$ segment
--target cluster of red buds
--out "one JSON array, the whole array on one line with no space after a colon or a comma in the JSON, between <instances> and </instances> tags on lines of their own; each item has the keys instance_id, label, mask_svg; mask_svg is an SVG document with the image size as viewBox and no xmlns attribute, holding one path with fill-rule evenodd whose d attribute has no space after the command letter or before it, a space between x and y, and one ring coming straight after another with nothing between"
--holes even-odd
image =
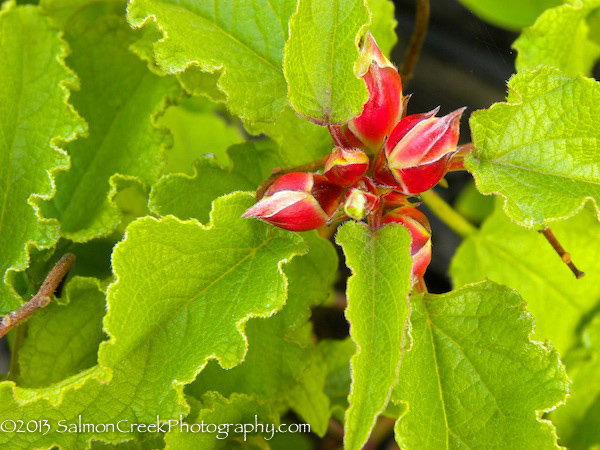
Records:
<instances>
[{"instance_id":1,"label":"cluster of red buds","mask_svg":"<svg viewBox=\"0 0 600 450\"><path fill-rule=\"evenodd\" d=\"M443 117L435 117L438 108L428 113L404 116L409 96L403 97L401 79L396 69L378 48L369 32L361 45L361 53L358 63L358 74L365 82L370 96L360 115L344 125L330 125L328 128L336 145L325 163L323 174L296 172L282 175L267 189L263 198L245 212L242 217L259 219L283 229L294 231L309 231L337 221L351 219L359 221L367 218L373 230L391 223L402 225L410 232L412 240L411 248L413 283L420 282L431 258L431 229L427 219L408 199L432 188L441 180L449 169L452 156L457 153L460 117L464 109L457 110Z\"/></svg>"}]
</instances>

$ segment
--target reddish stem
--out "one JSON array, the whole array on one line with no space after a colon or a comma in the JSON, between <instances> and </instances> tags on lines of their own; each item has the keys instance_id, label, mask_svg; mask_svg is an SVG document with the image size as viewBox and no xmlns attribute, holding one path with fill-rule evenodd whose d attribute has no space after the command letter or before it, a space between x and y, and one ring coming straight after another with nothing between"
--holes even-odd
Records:
<instances>
[{"instance_id":1,"label":"reddish stem","mask_svg":"<svg viewBox=\"0 0 600 450\"><path fill-rule=\"evenodd\" d=\"M464 166L464 159L466 155L473 151L474 147L475 146L471 143L460 146L457 153L455 153L450 161L448 172L455 171L462 171L466 170Z\"/></svg>"},{"instance_id":2,"label":"reddish stem","mask_svg":"<svg viewBox=\"0 0 600 450\"><path fill-rule=\"evenodd\" d=\"M62 280L67 274L75 262L75 255L68 253L61 258L50 272L43 283L38 292L34 297L23 305L19 310L12 312L4 317L0 323L0 339L16 326L23 322L39 309L43 308L50 303L52 295Z\"/></svg>"},{"instance_id":3,"label":"reddish stem","mask_svg":"<svg viewBox=\"0 0 600 450\"><path fill-rule=\"evenodd\" d=\"M562 246L549 228L543 230L539 230L540 233L544 235L544 236L562 260L569 268L573 273L577 279L582 279L585 275L585 273L579 270L572 261L570 255Z\"/></svg>"}]
</instances>

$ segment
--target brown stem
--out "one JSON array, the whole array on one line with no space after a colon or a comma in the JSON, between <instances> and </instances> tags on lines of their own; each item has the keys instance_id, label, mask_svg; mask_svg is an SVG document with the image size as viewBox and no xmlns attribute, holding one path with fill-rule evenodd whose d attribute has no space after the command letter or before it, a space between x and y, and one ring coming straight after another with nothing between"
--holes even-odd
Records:
<instances>
[{"instance_id":1,"label":"brown stem","mask_svg":"<svg viewBox=\"0 0 600 450\"><path fill-rule=\"evenodd\" d=\"M328 157L324 157L305 164L290 168L282 169L278 167L273 170L271 175L260 185L256 191L256 199L259 200L263 197L266 191L276 179L283 175L288 173L299 172L313 172L322 168L327 158Z\"/></svg>"},{"instance_id":2,"label":"brown stem","mask_svg":"<svg viewBox=\"0 0 600 450\"><path fill-rule=\"evenodd\" d=\"M570 254L566 252L552 232L549 228L543 230L539 230L540 233L544 235L544 236L562 260L569 268L573 273L577 279L579 279L585 276L585 273L579 270L572 261Z\"/></svg>"},{"instance_id":3,"label":"brown stem","mask_svg":"<svg viewBox=\"0 0 600 450\"><path fill-rule=\"evenodd\" d=\"M461 147L460 145L458 150L452 157L448 168L448 172L455 171L462 171L466 170L464 166L464 159L466 155L473 151L474 147L475 146L471 143L463 145Z\"/></svg>"},{"instance_id":4,"label":"brown stem","mask_svg":"<svg viewBox=\"0 0 600 450\"><path fill-rule=\"evenodd\" d=\"M430 7L429 0L417 0L416 17L415 27L408 46L405 53L403 62L400 70L400 74L403 82L406 83L412 78L414 69L420 55L427 31L430 12Z\"/></svg>"},{"instance_id":5,"label":"brown stem","mask_svg":"<svg viewBox=\"0 0 600 450\"><path fill-rule=\"evenodd\" d=\"M22 306L19 310L12 312L4 317L0 323L0 339L16 326L24 321L39 309L43 308L50 303L52 295L62 280L67 274L75 262L75 255L68 253L61 258L50 272L43 283L38 292L33 298Z\"/></svg>"}]
</instances>

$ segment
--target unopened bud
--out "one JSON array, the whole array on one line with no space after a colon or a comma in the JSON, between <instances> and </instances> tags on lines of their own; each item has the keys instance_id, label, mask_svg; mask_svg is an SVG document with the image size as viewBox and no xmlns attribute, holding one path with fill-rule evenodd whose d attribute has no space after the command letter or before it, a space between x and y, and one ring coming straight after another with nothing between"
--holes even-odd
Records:
<instances>
[{"instance_id":1,"label":"unopened bud","mask_svg":"<svg viewBox=\"0 0 600 450\"><path fill-rule=\"evenodd\" d=\"M323 176L307 173L289 173L278 178L267 190L264 197L243 214L242 218L255 218L290 231L307 231L323 226L336 211L339 205L343 188L332 183Z\"/></svg>"},{"instance_id":2,"label":"unopened bud","mask_svg":"<svg viewBox=\"0 0 600 450\"><path fill-rule=\"evenodd\" d=\"M409 232L411 236L412 282L413 285L422 278L431 260L431 230L429 222L423 213L411 206L405 206L393 210L386 214L382 220L382 224L399 224L405 227Z\"/></svg>"},{"instance_id":3,"label":"unopened bud","mask_svg":"<svg viewBox=\"0 0 600 450\"><path fill-rule=\"evenodd\" d=\"M443 117L438 118L434 117L437 109L429 113L408 116L401 120L394 129L388 140L377 156L375 162L374 176L377 183L399 189L404 193L411 195L421 193L435 186L443 177L447 171L452 156L457 150L459 131L460 118L465 108L461 108Z\"/></svg>"},{"instance_id":4,"label":"unopened bud","mask_svg":"<svg viewBox=\"0 0 600 450\"><path fill-rule=\"evenodd\" d=\"M370 159L362 150L354 148L349 148L335 147L325 163L324 169L325 171L324 175L332 182L345 187L352 185L364 175L369 166Z\"/></svg>"},{"instance_id":5,"label":"unopened bud","mask_svg":"<svg viewBox=\"0 0 600 450\"><path fill-rule=\"evenodd\" d=\"M367 86L369 97L363 108L361 115L343 125L333 125L328 128L337 146L348 147L360 147L373 152L379 150L387 137L401 118L404 104L402 97L402 82L397 70L393 65L380 51L372 35L368 32L362 43L360 56L357 65L357 75L363 78Z\"/></svg>"}]
</instances>

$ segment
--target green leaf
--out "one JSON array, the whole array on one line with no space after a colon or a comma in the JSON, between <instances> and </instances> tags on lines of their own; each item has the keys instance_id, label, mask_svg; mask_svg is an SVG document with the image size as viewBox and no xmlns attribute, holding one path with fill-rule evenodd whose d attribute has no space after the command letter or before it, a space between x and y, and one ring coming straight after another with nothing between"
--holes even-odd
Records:
<instances>
[{"instance_id":1,"label":"green leaf","mask_svg":"<svg viewBox=\"0 0 600 450\"><path fill-rule=\"evenodd\" d=\"M100 288L97 280L89 278L75 278L67 284L61 301L67 301L66 305L53 303L37 313L28 321L27 336L18 354L19 368L18 384L22 387L37 388L48 386L96 365L98 346L105 336L101 327L106 305L104 292Z\"/></svg>"},{"instance_id":2,"label":"green leaf","mask_svg":"<svg viewBox=\"0 0 600 450\"><path fill-rule=\"evenodd\" d=\"M21 305L21 300L12 287L14 272L25 270L29 263L29 252L33 247L48 248L54 245L58 238L58 227L56 221L42 219L38 214L40 201L54 196L53 181L57 171L68 167L68 158L60 147L84 131L85 124L69 104L69 90L76 86L76 76L65 66L66 44L37 8L29 6L14 7L12 3L6 3L0 13L0 140L0 272L0 315L16 309Z\"/></svg>"},{"instance_id":3,"label":"green leaf","mask_svg":"<svg viewBox=\"0 0 600 450\"><path fill-rule=\"evenodd\" d=\"M370 30L376 41L379 48L383 54L389 57L392 49L397 42L397 36L395 30L397 23L395 18L394 3L389 0L366 0L367 7L371 13L371 21Z\"/></svg>"},{"instance_id":4,"label":"green leaf","mask_svg":"<svg viewBox=\"0 0 600 450\"><path fill-rule=\"evenodd\" d=\"M350 338L342 340L324 340L319 342L319 350L322 354L323 358L327 365L327 375L325 387L325 392L330 401L332 411L334 415L343 414L348 407L348 402L347 398L350 391L351 380L350 367L350 360L356 351L356 346Z\"/></svg>"},{"instance_id":5,"label":"green leaf","mask_svg":"<svg viewBox=\"0 0 600 450\"><path fill-rule=\"evenodd\" d=\"M216 200L209 225L205 227L195 221L183 222L171 217L158 220L150 218L139 219L128 227L126 240L115 248L112 259L117 280L108 290L109 311L103 324L111 335L111 340L99 349L105 365L111 366L139 346L147 347L149 335L156 339L167 337L183 324L187 333L177 332L176 340L152 351L162 352L161 367L167 360L178 361L171 370L180 372L186 368L181 359L193 348L195 361L202 361L213 355L221 355L216 358L223 367L230 368L240 363L246 352L247 343L242 333L244 322L250 317L268 317L282 307L286 296L287 284L280 268L283 261L304 252L306 248L301 237L252 220L240 219L241 214L255 201L251 194L237 193ZM163 283L169 278L180 280L186 276L194 282ZM193 376L198 365L194 365L194 370L187 369L185 379ZM133 304L143 317L135 317L132 310ZM147 289L146 293L140 291L140 287ZM149 317L144 311L153 311ZM128 337L119 340L120 334Z\"/></svg>"},{"instance_id":6,"label":"green leaf","mask_svg":"<svg viewBox=\"0 0 600 450\"><path fill-rule=\"evenodd\" d=\"M286 107L274 123L257 122L253 123L243 123L248 132L254 135L264 134L278 143L280 147L279 152L285 167L291 167L307 163L328 155L333 147L333 140L325 127L316 125L298 116L290 107Z\"/></svg>"},{"instance_id":7,"label":"green leaf","mask_svg":"<svg viewBox=\"0 0 600 450\"><path fill-rule=\"evenodd\" d=\"M215 200L210 225L204 226L195 221L182 222L172 217L162 219L142 218L129 225L125 239L115 247L112 260L117 281L110 285L107 295L108 311L103 325L111 339L100 346L98 366L45 389L26 389L17 387L11 382L0 383L0 419L49 420L55 425L53 431L44 436L39 433L0 433L0 445L21 448L61 445L66 448L81 448L91 437L112 442L133 439L137 434L105 432L58 433L57 420L76 423L80 414L84 423L116 423L121 420L137 423L156 423L157 414L163 420L177 419L189 411L182 394L183 385L192 381L209 359L216 359L225 367L230 368L240 363L248 350L244 332L245 321L252 317L266 317L281 309L285 301L287 283L281 267L284 262L305 251L305 244L300 236L280 230L257 221L241 220L240 216L254 201L251 195L240 193Z\"/></svg>"},{"instance_id":8,"label":"green leaf","mask_svg":"<svg viewBox=\"0 0 600 450\"><path fill-rule=\"evenodd\" d=\"M401 448L497 448L544 449L557 448L554 430L549 422L540 420L540 415L564 400L568 391L568 378L555 350L530 339L534 321L525 309L525 304L516 292L491 282L484 282L442 295L428 295L411 298L413 346L403 359L398 383L393 392L393 402L406 404L406 414L400 417L395 426L396 440Z\"/></svg>"},{"instance_id":9,"label":"green leaf","mask_svg":"<svg viewBox=\"0 0 600 450\"><path fill-rule=\"evenodd\" d=\"M372 233L364 223L350 222L340 227L335 241L343 247L347 265L353 274L348 281L346 316L351 325L350 334L357 347L357 353L352 357L351 364L352 383L349 399L350 406L345 415L345 447L349 449L360 449L368 438L377 417L386 407L393 387L396 383L404 342L407 338L404 332L409 313L408 295L410 288L411 261L409 252L410 236L403 226L388 225Z\"/></svg>"},{"instance_id":10,"label":"green leaf","mask_svg":"<svg viewBox=\"0 0 600 450\"><path fill-rule=\"evenodd\" d=\"M453 259L450 272L456 285L459 286L487 278L515 289L521 294L536 322L535 338L541 341L547 339L562 353L575 344L575 330L583 316L594 308L600 297L600 263L595 252L597 237L600 233L600 225L592 211L588 207L571 219L553 225L552 230L560 242L570 253L574 261L587 275L581 279L577 280L542 235L515 225L506 216L498 205L493 215L485 221L479 233L470 236L462 243Z\"/></svg>"},{"instance_id":11,"label":"green leaf","mask_svg":"<svg viewBox=\"0 0 600 450\"><path fill-rule=\"evenodd\" d=\"M158 178L164 162L163 150L168 141L165 132L159 132L153 125L155 118L165 107L166 97L177 95L179 88L176 79L156 75L148 70L145 63L127 48L140 36L129 28L123 16L122 3L94 3L86 0L75 3L64 0L43 0L43 6L51 12L55 11L64 21L63 30L72 50L67 62L80 75L81 91L73 94L73 104L89 124L89 136L66 146L72 162L70 170L59 174L56 180L57 192L51 203L45 204L44 213L61 221L61 235L78 242L110 234L121 221L121 212L113 200L120 184L127 180L140 180L148 186ZM60 8L72 6L71 15L65 15Z\"/></svg>"},{"instance_id":12,"label":"green leaf","mask_svg":"<svg viewBox=\"0 0 600 450\"><path fill-rule=\"evenodd\" d=\"M284 72L288 85L288 95L291 106L301 115L319 124L343 123L359 115L368 97L365 81L355 76L354 67L359 56L358 43L371 19L364 0L340 0L329 2L324 2L317 0L299 0L297 9L290 19L290 37L285 46Z\"/></svg>"},{"instance_id":13,"label":"green leaf","mask_svg":"<svg viewBox=\"0 0 600 450\"><path fill-rule=\"evenodd\" d=\"M183 173L192 174L194 161L204 155L211 154L220 165L225 166L229 164L229 159L226 152L227 148L234 144L242 143L244 139L242 132L237 128L228 124L225 120L213 112L200 112L194 111L184 105L170 106L158 121L159 125L167 127L173 136L174 141L173 146L167 153L166 173Z\"/></svg>"},{"instance_id":14,"label":"green leaf","mask_svg":"<svg viewBox=\"0 0 600 450\"><path fill-rule=\"evenodd\" d=\"M516 67L519 72L536 68L541 65L551 66L562 70L569 75L583 74L589 75L595 62L600 55L600 46L589 37L589 29L586 18L593 9L600 6L600 0L573 0L565 4L545 11L531 27L525 29L513 46L518 52L516 60Z\"/></svg>"},{"instance_id":15,"label":"green leaf","mask_svg":"<svg viewBox=\"0 0 600 450\"><path fill-rule=\"evenodd\" d=\"M501 1L493 0L460 0L462 4L475 14L485 20L495 25L512 30L518 30L533 24L537 17L547 9L552 8L561 4L561 0L505 0Z\"/></svg>"},{"instance_id":16,"label":"green leaf","mask_svg":"<svg viewBox=\"0 0 600 450\"><path fill-rule=\"evenodd\" d=\"M225 371L215 363L209 363L193 384L186 389L187 393L199 398L206 392L217 391L226 396L236 393L252 395L281 413L292 407L304 420L311 424L311 430L322 437L327 429L329 418L329 401L324 393L326 366L310 334L309 316L311 307L326 300L330 292L334 275L337 269L337 256L330 242L318 237L315 233L305 233L304 237L310 249L307 254L293 259L284 269L289 282L288 300L283 310L273 317L267 319L250 321L247 326L248 352L243 364Z\"/></svg>"},{"instance_id":17,"label":"green leaf","mask_svg":"<svg viewBox=\"0 0 600 450\"><path fill-rule=\"evenodd\" d=\"M270 438L269 430L274 429L277 417L268 406L262 403L252 396L241 394L232 394L228 399L216 392L208 392L202 398L198 405L199 411L193 421L187 424L189 428L179 424L166 434L165 441L168 447L175 449L196 448L206 450L212 449L229 448L228 444L234 439L245 441L258 433L253 429L256 424L263 425L263 431L257 434ZM195 430L192 424L198 424L201 431L204 427L205 432L195 432L186 430Z\"/></svg>"},{"instance_id":18,"label":"green leaf","mask_svg":"<svg viewBox=\"0 0 600 450\"><path fill-rule=\"evenodd\" d=\"M158 215L165 215L172 214L182 219L195 218L202 222L206 222L212 201L216 198L234 191L253 191L271 174L271 170L280 164L279 156L270 143L262 142L250 142L231 147L229 153L234 166L229 170L221 167L210 159L199 159L195 165L195 172L192 177L182 174L170 174L161 178L154 186L151 193L149 205L151 210Z\"/></svg>"},{"instance_id":19,"label":"green leaf","mask_svg":"<svg viewBox=\"0 0 600 450\"><path fill-rule=\"evenodd\" d=\"M478 224L482 222L493 212L494 206L494 197L482 195L476 188L474 183L471 180L461 191L456 200L453 206L456 211L473 223Z\"/></svg>"},{"instance_id":20,"label":"green leaf","mask_svg":"<svg viewBox=\"0 0 600 450\"><path fill-rule=\"evenodd\" d=\"M284 44L288 36L288 21L296 5L296 0L205 0L201 1L147 0L131 0L128 9L128 18L132 26L141 27L147 20L154 19L165 37L154 44L154 58L166 73L180 73L195 63L203 72L213 72L224 69L217 86L227 97L227 105L234 114L251 121L274 121L287 102L287 89L282 70Z\"/></svg>"},{"instance_id":21,"label":"green leaf","mask_svg":"<svg viewBox=\"0 0 600 450\"><path fill-rule=\"evenodd\" d=\"M478 190L485 194L499 194L506 198L505 209L510 218L528 228L544 228L549 222L570 217L590 198L598 207L600 199L600 128L595 125L600 118L600 86L595 81L581 77L569 78L553 68L541 68L535 71L517 74L509 82L509 95L506 103L495 104L487 110L475 112L471 117L470 122L475 151L466 158L465 167L474 174Z\"/></svg>"},{"instance_id":22,"label":"green leaf","mask_svg":"<svg viewBox=\"0 0 600 450\"><path fill-rule=\"evenodd\" d=\"M551 420L556 426L561 444L573 450L596 448L600 443L600 386L598 379L600 372L600 316L596 316L586 328L583 333L583 345L567 355L564 362L567 364L568 374L573 383L569 398L566 404L561 406L555 411L551 413Z\"/></svg>"}]
</instances>

